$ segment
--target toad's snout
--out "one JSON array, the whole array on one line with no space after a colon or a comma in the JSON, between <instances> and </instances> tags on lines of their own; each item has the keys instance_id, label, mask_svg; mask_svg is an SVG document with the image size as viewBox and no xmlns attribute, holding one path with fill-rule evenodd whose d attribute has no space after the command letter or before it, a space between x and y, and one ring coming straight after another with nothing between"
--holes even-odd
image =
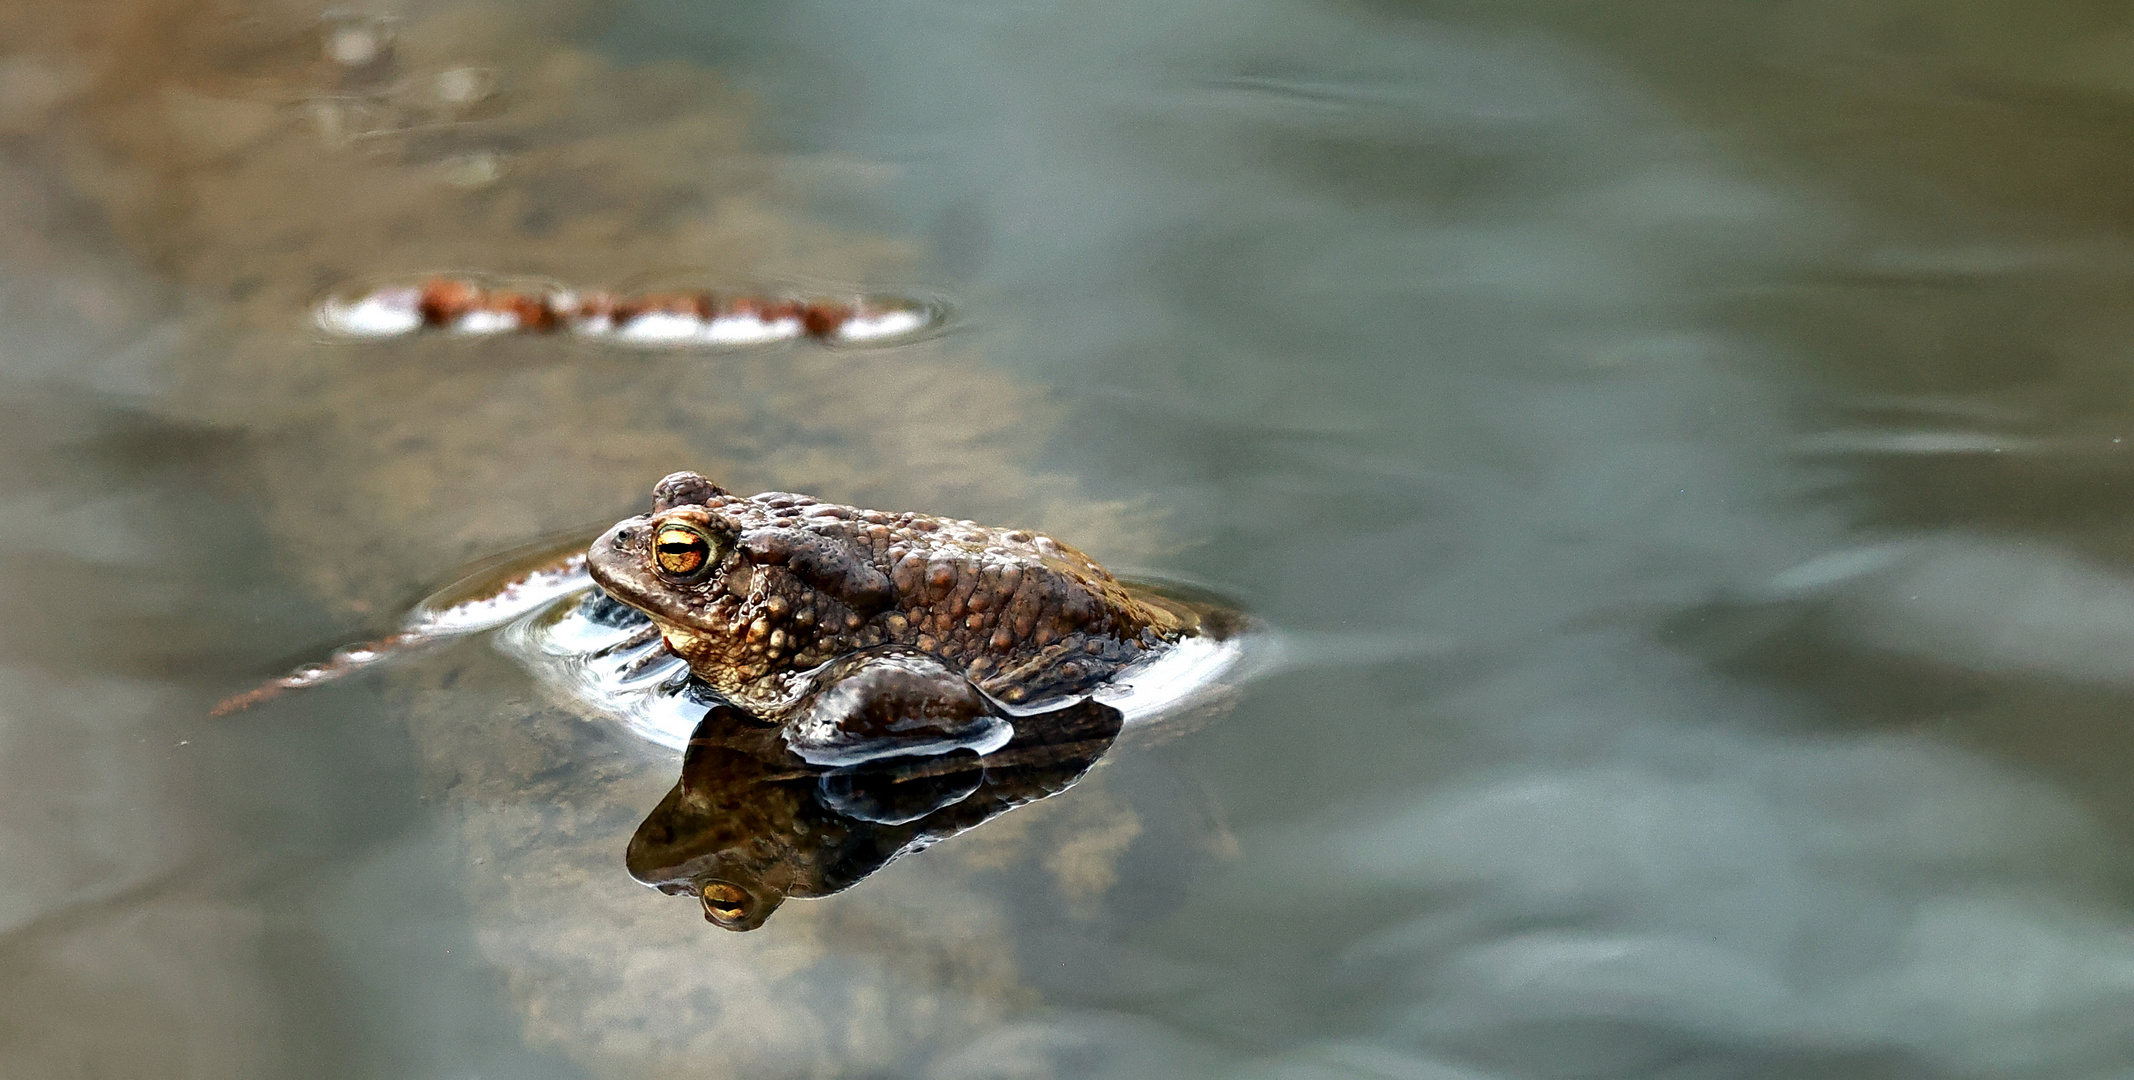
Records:
<instances>
[{"instance_id":1,"label":"toad's snout","mask_svg":"<svg viewBox=\"0 0 2134 1080\"><path fill-rule=\"evenodd\" d=\"M639 516L620 521L594 540L587 551L587 569L594 581L612 595L618 593L634 594L640 591L638 579L641 573L642 556L649 527L649 516Z\"/></svg>"}]
</instances>

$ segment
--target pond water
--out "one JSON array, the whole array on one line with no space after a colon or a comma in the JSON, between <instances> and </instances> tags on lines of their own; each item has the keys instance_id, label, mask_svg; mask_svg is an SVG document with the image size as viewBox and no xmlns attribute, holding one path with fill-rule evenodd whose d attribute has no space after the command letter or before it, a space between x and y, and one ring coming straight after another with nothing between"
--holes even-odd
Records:
<instances>
[{"instance_id":1,"label":"pond water","mask_svg":"<svg viewBox=\"0 0 2134 1080\"><path fill-rule=\"evenodd\" d=\"M2069 3L1574 4L1278 0L1045 3L385 0L357 11L274 0L121 0L0 11L0 1074L27 1077L1261 1077L1306 1078L2115 1077L2134 1067L2134 527L2125 499L2134 475L2134 15ZM673 752L577 714L488 642L475 638L226 719L206 716L222 695L382 629L470 561L640 511L656 478L689 467L727 484L1048 530L1116 567L1197 582L1243 601L1287 646L1207 725L1117 750L1080 783L736 936L624 874L623 843L673 780ZM951 325L906 344L660 350L546 338L328 340L309 321L321 296L442 269L593 287L671 280L944 299Z\"/></svg>"}]
</instances>

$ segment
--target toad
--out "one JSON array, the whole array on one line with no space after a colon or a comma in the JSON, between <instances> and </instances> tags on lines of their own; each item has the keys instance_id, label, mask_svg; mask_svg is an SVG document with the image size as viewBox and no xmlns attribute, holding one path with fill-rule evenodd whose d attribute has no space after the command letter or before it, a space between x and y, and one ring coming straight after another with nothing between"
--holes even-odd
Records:
<instances>
[{"instance_id":1,"label":"toad","mask_svg":"<svg viewBox=\"0 0 2134 1080\"><path fill-rule=\"evenodd\" d=\"M917 514L866 510L781 492L738 497L695 473L681 472L659 481L651 513L623 520L596 539L586 554L587 571L605 593L650 617L670 650L717 696L757 722L781 728L786 748L811 765L844 768L880 758L965 750L988 754L1008 744L1018 724L1040 723L1047 712L1072 708L1119 672L1197 630L1193 611L1130 590L1086 555L1045 535Z\"/></svg>"},{"instance_id":2,"label":"toad","mask_svg":"<svg viewBox=\"0 0 2134 1080\"><path fill-rule=\"evenodd\" d=\"M759 927L787 896L828 896L894 859L1072 785L1129 725L1206 707L1234 673L1249 620L1221 601L1174 586L1122 582L1080 551L1040 534L918 514L870 511L779 491L741 497L687 471L657 484L652 512L619 522L594 540L543 545L491 561L421 604L398 631L224 701L218 714L249 707L284 690L319 685L428 644L502 627L499 643L551 687L657 743L682 750L682 777L628 843L631 876L666 893L697 896L709 921L733 931Z\"/></svg>"}]
</instances>

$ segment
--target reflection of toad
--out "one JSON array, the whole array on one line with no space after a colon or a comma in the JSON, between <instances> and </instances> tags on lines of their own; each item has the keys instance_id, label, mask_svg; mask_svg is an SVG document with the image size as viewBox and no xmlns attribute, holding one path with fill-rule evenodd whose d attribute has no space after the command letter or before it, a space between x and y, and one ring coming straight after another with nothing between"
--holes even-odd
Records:
<instances>
[{"instance_id":1,"label":"reflection of toad","mask_svg":"<svg viewBox=\"0 0 2134 1080\"><path fill-rule=\"evenodd\" d=\"M1124 670L1199 632L1191 607L1130 589L1082 553L1041 535L913 514L863 510L782 492L736 497L694 473L676 473L655 487L653 512L620 522L595 541L586 555L589 573L610 596L644 612L697 679L721 699L692 736L681 781L631 841L630 869L641 881L702 897L707 918L731 929L754 928L785 895L823 895L845 887L906 849L952 834L1016 805L1064 789L1108 746L1123 722L1120 711L1086 696Z\"/></svg>"},{"instance_id":2,"label":"reflection of toad","mask_svg":"<svg viewBox=\"0 0 2134 1080\"><path fill-rule=\"evenodd\" d=\"M1047 723L1022 725L1004 747L983 757L967 749L931 756L900 756L839 769L808 768L778 745L778 733L725 706L712 709L689 742L680 781L641 825L627 848L630 874L671 894L698 894L707 920L730 930L755 929L789 896L820 897L845 889L900 854L952 836L1019 805L1060 792L1073 783L1113 741L1121 725L1119 710L1085 700L1046 714Z\"/></svg>"}]
</instances>

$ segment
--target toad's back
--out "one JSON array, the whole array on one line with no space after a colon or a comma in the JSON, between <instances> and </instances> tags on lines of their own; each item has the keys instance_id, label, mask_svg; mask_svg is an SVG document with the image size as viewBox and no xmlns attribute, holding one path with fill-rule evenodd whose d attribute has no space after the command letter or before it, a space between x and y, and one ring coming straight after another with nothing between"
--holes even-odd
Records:
<instances>
[{"instance_id":1,"label":"toad's back","mask_svg":"<svg viewBox=\"0 0 2134 1080\"><path fill-rule=\"evenodd\" d=\"M1045 535L917 514L866 510L782 492L735 496L691 474L676 474L656 489L654 513L618 524L589 553L594 576L617 598L647 611L700 677L741 700L770 698L784 691L792 675L859 649L897 643L931 654L960 669L987 692L1013 704L1084 691L1191 629L1191 614L1134 595L1090 557ZM713 535L717 566L699 581L678 581L656 563L656 539L662 529L678 527Z\"/></svg>"}]
</instances>

